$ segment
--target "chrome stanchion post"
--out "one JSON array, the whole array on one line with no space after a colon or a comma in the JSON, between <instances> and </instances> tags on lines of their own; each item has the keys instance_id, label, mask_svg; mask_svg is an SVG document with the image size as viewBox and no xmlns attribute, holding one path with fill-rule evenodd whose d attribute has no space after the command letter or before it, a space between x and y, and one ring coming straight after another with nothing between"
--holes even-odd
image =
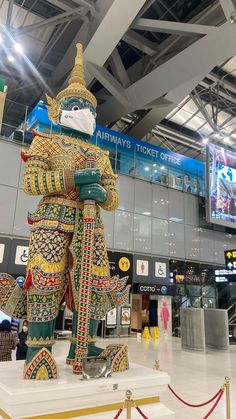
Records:
<instances>
[{"instance_id":1,"label":"chrome stanchion post","mask_svg":"<svg viewBox=\"0 0 236 419\"><path fill-rule=\"evenodd\" d=\"M225 387L226 397L226 419L231 419L231 415L230 402L230 378L226 376L225 378L224 389Z\"/></svg>"},{"instance_id":2,"label":"chrome stanchion post","mask_svg":"<svg viewBox=\"0 0 236 419\"><path fill-rule=\"evenodd\" d=\"M126 393L125 408L126 406L126 417L127 419L131 419L131 411L133 402L131 398L132 396L132 392L129 390L127 390Z\"/></svg>"}]
</instances>

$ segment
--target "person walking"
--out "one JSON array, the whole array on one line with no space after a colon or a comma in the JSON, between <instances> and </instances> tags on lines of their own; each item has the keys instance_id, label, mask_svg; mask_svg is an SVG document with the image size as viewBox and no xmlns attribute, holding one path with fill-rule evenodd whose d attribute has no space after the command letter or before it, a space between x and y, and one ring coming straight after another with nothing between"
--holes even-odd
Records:
<instances>
[{"instance_id":1,"label":"person walking","mask_svg":"<svg viewBox=\"0 0 236 419\"><path fill-rule=\"evenodd\" d=\"M12 332L11 331L11 323L7 320L3 320L0 326L0 362L5 361L11 361L12 359L12 352L16 347L16 340Z\"/></svg>"},{"instance_id":2,"label":"person walking","mask_svg":"<svg viewBox=\"0 0 236 419\"><path fill-rule=\"evenodd\" d=\"M26 359L28 347L26 343L28 334L28 321L26 320L24 320L22 330L19 334L18 337L19 340L17 346L16 356L16 360L24 360Z\"/></svg>"}]
</instances>

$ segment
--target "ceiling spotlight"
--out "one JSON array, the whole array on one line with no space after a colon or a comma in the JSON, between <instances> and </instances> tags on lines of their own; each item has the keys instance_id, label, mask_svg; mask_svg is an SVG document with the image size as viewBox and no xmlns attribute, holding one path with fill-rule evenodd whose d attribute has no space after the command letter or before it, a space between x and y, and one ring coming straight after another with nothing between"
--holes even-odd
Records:
<instances>
[{"instance_id":1,"label":"ceiling spotlight","mask_svg":"<svg viewBox=\"0 0 236 419\"><path fill-rule=\"evenodd\" d=\"M209 138L203 138L202 141L203 144L207 144L209 140L207 139Z\"/></svg>"},{"instance_id":2,"label":"ceiling spotlight","mask_svg":"<svg viewBox=\"0 0 236 419\"><path fill-rule=\"evenodd\" d=\"M12 56L8 56L7 58L9 62L14 62L15 60L16 59Z\"/></svg>"},{"instance_id":3,"label":"ceiling spotlight","mask_svg":"<svg viewBox=\"0 0 236 419\"><path fill-rule=\"evenodd\" d=\"M14 48L16 52L21 53L23 52L23 48L22 47L19 43L15 42L14 44Z\"/></svg>"},{"instance_id":4,"label":"ceiling spotlight","mask_svg":"<svg viewBox=\"0 0 236 419\"><path fill-rule=\"evenodd\" d=\"M235 24L236 22L236 13L234 12L232 12L231 16L230 14L230 19L229 19L231 24Z\"/></svg>"},{"instance_id":5,"label":"ceiling spotlight","mask_svg":"<svg viewBox=\"0 0 236 419\"><path fill-rule=\"evenodd\" d=\"M164 170L165 168L165 166L161 166L161 170Z\"/></svg>"}]
</instances>

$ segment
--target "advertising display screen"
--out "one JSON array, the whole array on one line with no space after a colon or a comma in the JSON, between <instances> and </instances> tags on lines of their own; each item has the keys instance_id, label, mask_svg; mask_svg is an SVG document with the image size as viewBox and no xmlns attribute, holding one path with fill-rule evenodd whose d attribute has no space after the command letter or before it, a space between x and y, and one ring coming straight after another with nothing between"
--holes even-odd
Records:
<instances>
[{"instance_id":1,"label":"advertising display screen","mask_svg":"<svg viewBox=\"0 0 236 419\"><path fill-rule=\"evenodd\" d=\"M208 148L207 169L208 193L208 218L209 222L226 226L233 228L236 228L236 153L226 149L219 145L210 143Z\"/></svg>"}]
</instances>

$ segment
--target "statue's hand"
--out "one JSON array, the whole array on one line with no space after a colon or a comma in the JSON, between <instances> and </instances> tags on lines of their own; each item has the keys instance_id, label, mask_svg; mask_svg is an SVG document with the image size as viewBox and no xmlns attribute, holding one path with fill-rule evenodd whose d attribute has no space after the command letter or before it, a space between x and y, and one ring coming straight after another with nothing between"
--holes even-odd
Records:
<instances>
[{"instance_id":1,"label":"statue's hand","mask_svg":"<svg viewBox=\"0 0 236 419\"><path fill-rule=\"evenodd\" d=\"M100 184L96 183L92 183L90 184L81 186L80 191L80 200L83 201L88 199L89 200L94 200L94 201L102 203L106 201L107 197L107 193L106 191Z\"/></svg>"},{"instance_id":2,"label":"statue's hand","mask_svg":"<svg viewBox=\"0 0 236 419\"><path fill-rule=\"evenodd\" d=\"M101 177L100 170L96 168L90 169L92 168L86 168L88 169L84 169L76 171L75 170L74 176L74 180L76 188L77 187L83 185L87 185L93 183L98 183L101 181Z\"/></svg>"}]
</instances>

